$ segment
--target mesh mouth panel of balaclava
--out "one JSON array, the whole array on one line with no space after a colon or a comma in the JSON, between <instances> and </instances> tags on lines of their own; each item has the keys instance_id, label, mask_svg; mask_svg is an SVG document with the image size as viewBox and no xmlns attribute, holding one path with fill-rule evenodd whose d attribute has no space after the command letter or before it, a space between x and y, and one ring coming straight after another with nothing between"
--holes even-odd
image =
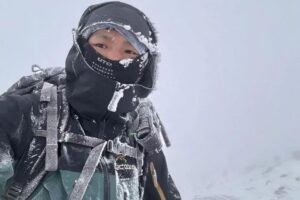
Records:
<instances>
[{"instance_id":1,"label":"mesh mouth panel of balaclava","mask_svg":"<svg viewBox=\"0 0 300 200\"><path fill-rule=\"evenodd\" d=\"M79 45L82 50L82 54L86 61L93 70L97 73L107 78L118 81L118 82L128 84L133 84L137 82L143 76L144 69L148 62L148 52L143 53L135 58L127 58L117 61L112 60L104 56L99 53L90 45L86 39L82 38L79 42Z\"/></svg>"}]
</instances>

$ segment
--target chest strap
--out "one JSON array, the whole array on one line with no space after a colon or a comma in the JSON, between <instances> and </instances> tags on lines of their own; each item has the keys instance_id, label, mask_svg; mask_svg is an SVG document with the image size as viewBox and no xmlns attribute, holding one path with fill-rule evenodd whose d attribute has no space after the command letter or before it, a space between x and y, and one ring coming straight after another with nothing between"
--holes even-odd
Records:
<instances>
[{"instance_id":1,"label":"chest strap","mask_svg":"<svg viewBox=\"0 0 300 200\"><path fill-rule=\"evenodd\" d=\"M106 141L95 137L93 137L81 135L66 131L64 131L59 134L57 138L57 142L62 143L69 143L76 144L88 147L92 147L93 148ZM137 159L140 157L140 152L137 148L130 146L126 143L121 142L117 137L115 140L108 140L107 142L106 149L107 151L116 155L123 155L131 157ZM35 134L35 136L40 137L49 137L49 133L45 130L37 130Z\"/></svg>"},{"instance_id":2,"label":"chest strap","mask_svg":"<svg viewBox=\"0 0 300 200\"><path fill-rule=\"evenodd\" d=\"M65 143L69 143L82 145L87 147L91 147L93 148L90 153L85 163L81 173L79 177L76 181L73 189L70 195L69 199L76 200L82 200L91 179L98 165L103 153L105 149L110 152L117 155L121 154L127 156L137 159L138 169L142 167L143 156L142 152L137 148L132 147L125 143L120 142L118 138L112 140L106 141L98 138L81 135L70 132L61 132L58 137L58 142ZM45 131L40 130L36 132L35 136L40 137L47 137L50 135Z\"/></svg>"}]
</instances>

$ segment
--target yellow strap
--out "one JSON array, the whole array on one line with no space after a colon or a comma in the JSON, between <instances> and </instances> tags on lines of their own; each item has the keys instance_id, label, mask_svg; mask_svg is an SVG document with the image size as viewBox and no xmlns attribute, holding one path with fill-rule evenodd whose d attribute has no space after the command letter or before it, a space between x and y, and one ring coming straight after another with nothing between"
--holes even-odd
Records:
<instances>
[{"instance_id":1,"label":"yellow strap","mask_svg":"<svg viewBox=\"0 0 300 200\"><path fill-rule=\"evenodd\" d=\"M151 172L154 185L157 190L157 191L159 194L161 200L166 200L166 198L161 187L160 186L157 179L157 176L155 168L153 162L150 162L150 170Z\"/></svg>"}]
</instances>

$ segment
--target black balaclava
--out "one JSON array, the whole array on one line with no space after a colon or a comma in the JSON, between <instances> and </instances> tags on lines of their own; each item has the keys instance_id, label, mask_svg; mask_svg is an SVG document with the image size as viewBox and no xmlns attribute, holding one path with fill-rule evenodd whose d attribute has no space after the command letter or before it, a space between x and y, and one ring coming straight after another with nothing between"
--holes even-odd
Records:
<instances>
[{"instance_id":1,"label":"black balaclava","mask_svg":"<svg viewBox=\"0 0 300 200\"><path fill-rule=\"evenodd\" d=\"M96 52L96 50L90 45L86 39L81 39L81 43L80 48L81 46L83 56L90 67L97 73L107 78L118 81L118 82L128 84L133 84L137 82L142 76L146 65L148 61L148 52L143 53L134 59L129 58L118 61L111 60L107 58Z\"/></svg>"},{"instance_id":2,"label":"black balaclava","mask_svg":"<svg viewBox=\"0 0 300 200\"><path fill-rule=\"evenodd\" d=\"M156 45L157 39L152 25L146 16L139 10L127 4L119 2L109 2L90 6L83 14L79 23L78 29L73 32L74 39L74 43L66 59L66 72L67 76L66 83L66 96L72 108L82 117L90 119L102 120L108 113L117 116L133 111L139 103L139 99L147 97L154 88L156 69L156 64L157 50ZM117 31L121 34L138 50L140 54L137 58L129 60L114 61L110 60L99 54L88 44L87 40L95 31L106 28L113 29Z\"/></svg>"}]
</instances>

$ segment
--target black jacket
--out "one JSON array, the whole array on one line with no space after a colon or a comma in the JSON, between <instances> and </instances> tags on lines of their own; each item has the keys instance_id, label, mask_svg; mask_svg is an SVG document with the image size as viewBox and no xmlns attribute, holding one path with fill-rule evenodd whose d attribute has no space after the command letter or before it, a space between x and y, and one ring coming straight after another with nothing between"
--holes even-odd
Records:
<instances>
[{"instance_id":1,"label":"black jacket","mask_svg":"<svg viewBox=\"0 0 300 200\"><path fill-rule=\"evenodd\" d=\"M34 132L34 126L39 115L40 111L40 98L39 93L31 93L33 94L19 95L6 95L0 97L0 149L2 153L0 163L10 158L16 161L15 168L15 175L18 173L24 174L24 168L31 168L34 163L29 163L27 166L19 167L18 162L29 148L38 148L45 145L45 141L41 140L36 142L36 147L32 147L32 143ZM154 186L153 177L150 168L150 163L153 163L156 171L157 179L159 186L167 199L180 199L180 196L176 188L168 171L163 151L150 155L146 155L144 161L144 172L146 180L141 180L141 184L145 181L144 199L160 199L158 189ZM83 165L88 154L88 150L70 145L67 151L60 151L59 164L59 168L61 169L73 171L81 171ZM105 121L96 124L87 120L81 120L83 128L89 136L107 139L112 139L113 136L106 135L106 133L112 133L112 129L116 130L118 127L122 127L122 124L109 117ZM80 134L80 130L76 125L76 120L71 116L68 123L73 132ZM79 153L84 156L73 156Z\"/></svg>"}]
</instances>

